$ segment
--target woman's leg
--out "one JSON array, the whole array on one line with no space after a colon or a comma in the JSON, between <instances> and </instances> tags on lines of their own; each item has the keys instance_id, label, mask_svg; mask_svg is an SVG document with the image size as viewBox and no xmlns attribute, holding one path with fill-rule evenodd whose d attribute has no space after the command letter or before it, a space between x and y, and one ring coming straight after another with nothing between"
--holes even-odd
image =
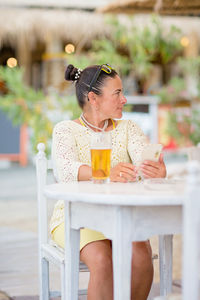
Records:
<instances>
[{"instance_id":1,"label":"woman's leg","mask_svg":"<svg viewBox=\"0 0 200 300\"><path fill-rule=\"evenodd\" d=\"M152 282L153 280L153 274L152 253L151 247L149 241L145 242L134 242L132 245L133 252L132 259L132 277L131 281L132 287L132 291L131 300L146 300L150 291Z\"/></svg>"},{"instance_id":2,"label":"woman's leg","mask_svg":"<svg viewBox=\"0 0 200 300\"><path fill-rule=\"evenodd\" d=\"M113 300L113 280L112 259L112 255L111 242L108 240L102 240L100 241L96 241L88 244L81 250L80 254L80 258L88 267L90 271L90 278L88 288L88 300Z\"/></svg>"}]
</instances>

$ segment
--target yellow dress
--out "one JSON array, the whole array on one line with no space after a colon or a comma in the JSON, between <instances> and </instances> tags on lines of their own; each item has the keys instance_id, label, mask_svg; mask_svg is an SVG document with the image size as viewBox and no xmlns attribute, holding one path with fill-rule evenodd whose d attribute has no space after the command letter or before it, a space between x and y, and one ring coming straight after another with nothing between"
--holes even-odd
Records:
<instances>
[{"instance_id":1,"label":"yellow dress","mask_svg":"<svg viewBox=\"0 0 200 300\"><path fill-rule=\"evenodd\" d=\"M77 181L79 167L82 165L91 165L90 150L90 142L91 136L95 133L91 130L73 121L67 120L59 123L55 126L53 131L52 152L52 157L54 174L58 182ZM119 162L126 162L136 164L141 160L141 151L148 142L147 139L137 124L130 120L118 121L118 125L111 131L112 143L111 166L112 167L116 166ZM64 247L64 202L60 200L55 205L50 224L50 230L52 238L60 247ZM102 233L89 229L85 228L80 231L80 250L89 243L94 241L107 239Z\"/></svg>"}]
</instances>

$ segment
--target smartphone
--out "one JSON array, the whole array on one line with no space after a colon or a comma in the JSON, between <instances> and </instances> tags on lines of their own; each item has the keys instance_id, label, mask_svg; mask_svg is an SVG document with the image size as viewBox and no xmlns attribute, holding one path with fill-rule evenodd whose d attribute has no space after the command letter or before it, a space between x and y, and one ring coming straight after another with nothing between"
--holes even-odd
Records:
<instances>
[{"instance_id":1,"label":"smartphone","mask_svg":"<svg viewBox=\"0 0 200 300\"><path fill-rule=\"evenodd\" d=\"M156 162L158 161L163 147L162 144L147 144L143 150L142 153L141 159L142 161L147 160L153 161Z\"/></svg>"}]
</instances>

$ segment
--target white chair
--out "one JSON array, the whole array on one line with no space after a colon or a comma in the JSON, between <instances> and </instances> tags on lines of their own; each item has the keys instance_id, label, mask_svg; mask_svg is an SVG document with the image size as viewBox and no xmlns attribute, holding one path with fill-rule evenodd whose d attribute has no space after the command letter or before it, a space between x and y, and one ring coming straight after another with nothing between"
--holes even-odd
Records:
<instances>
[{"instance_id":1,"label":"white chair","mask_svg":"<svg viewBox=\"0 0 200 300\"><path fill-rule=\"evenodd\" d=\"M60 295L62 300L66 300L65 295L66 284L65 280L65 276L64 267L65 269L64 251L53 244L49 237L48 230L47 201L43 194L43 190L47 180L47 170L52 168L51 161L47 160L44 152L45 148L44 144L40 143L37 147L38 151L36 158L37 187L38 214L38 230L39 264L39 283L40 285L39 290L40 296L40 300L49 300L50 298L57 297ZM53 263L60 268L61 284L61 292L54 291L50 291L49 286L49 262ZM89 271L85 264L84 265L81 261L79 265L79 270L82 272L87 272ZM79 295L87 295L87 290L79 290Z\"/></svg>"},{"instance_id":2,"label":"white chair","mask_svg":"<svg viewBox=\"0 0 200 300\"><path fill-rule=\"evenodd\" d=\"M187 183L186 196L184 200L183 217L183 254L182 256L183 260L182 267L183 271L182 286L182 294L173 294L166 296L161 297L161 296L154 298L154 300L198 300L200 296L200 271L199 273L200 265L200 240L199 236L200 230L200 169L200 163L198 160L200 152L200 148L196 147L191 147L193 148L189 148L190 153L189 160L187 167L188 171ZM197 160L192 160L193 157Z\"/></svg>"},{"instance_id":3,"label":"white chair","mask_svg":"<svg viewBox=\"0 0 200 300\"><path fill-rule=\"evenodd\" d=\"M190 161L193 160L200 161L200 144L196 145L198 146L194 146L185 148L185 151L188 156L188 160Z\"/></svg>"},{"instance_id":4,"label":"white chair","mask_svg":"<svg viewBox=\"0 0 200 300\"><path fill-rule=\"evenodd\" d=\"M64 269L65 267L64 252L49 241L48 232L47 207L47 201L43 194L43 191L47 181L47 170L52 168L52 163L46 159L45 150L45 145L41 143L37 145L38 153L36 159L37 181L38 216L39 242L39 267L40 289L40 300L49 300L50 297L54 297L58 295L58 292L49 292L49 261L60 267L61 275L61 299L64 300L66 286ZM173 235L159 236L159 254L160 258L159 262L160 266L160 295L166 295L172 292L172 243ZM87 267L82 263L80 261L79 270L82 271L88 271ZM87 290L80 290L79 293L81 295L87 294ZM152 259L158 258L158 255L153 255Z\"/></svg>"},{"instance_id":5,"label":"white chair","mask_svg":"<svg viewBox=\"0 0 200 300\"><path fill-rule=\"evenodd\" d=\"M159 296L153 299L156 300L182 300L182 296L179 294L171 294L173 295L163 296Z\"/></svg>"},{"instance_id":6,"label":"white chair","mask_svg":"<svg viewBox=\"0 0 200 300\"><path fill-rule=\"evenodd\" d=\"M195 160L189 161L188 164L187 194L184 204L183 233L183 280L182 278L183 286L183 300L187 300L189 299L196 300L200 300L200 235L200 158L199 162L195 152ZM198 149L197 153L200 153L200 148L196 148Z\"/></svg>"}]
</instances>

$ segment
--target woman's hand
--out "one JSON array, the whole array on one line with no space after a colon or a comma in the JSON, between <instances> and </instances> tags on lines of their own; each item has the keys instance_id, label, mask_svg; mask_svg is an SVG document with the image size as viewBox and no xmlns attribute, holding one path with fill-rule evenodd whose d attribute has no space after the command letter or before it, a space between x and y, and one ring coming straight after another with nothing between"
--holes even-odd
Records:
<instances>
[{"instance_id":1,"label":"woman's hand","mask_svg":"<svg viewBox=\"0 0 200 300\"><path fill-rule=\"evenodd\" d=\"M142 163L140 167L140 171L141 170L144 177L145 178L162 178L166 176L166 168L165 164L163 160L163 154L161 153L160 157L158 162L155 162L147 160Z\"/></svg>"},{"instance_id":2,"label":"woman's hand","mask_svg":"<svg viewBox=\"0 0 200 300\"><path fill-rule=\"evenodd\" d=\"M135 167L133 164L129 163L120 163L115 166L116 167L111 168L110 177L110 181L117 182L132 182L136 180L136 174Z\"/></svg>"}]
</instances>

